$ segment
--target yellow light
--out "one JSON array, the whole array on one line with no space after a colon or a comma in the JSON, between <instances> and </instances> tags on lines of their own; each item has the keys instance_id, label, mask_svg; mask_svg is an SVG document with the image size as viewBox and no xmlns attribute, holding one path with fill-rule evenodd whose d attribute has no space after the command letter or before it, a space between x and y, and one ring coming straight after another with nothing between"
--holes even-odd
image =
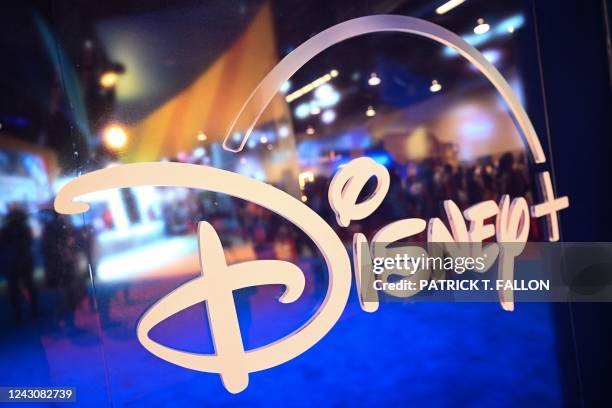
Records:
<instances>
[{"instance_id":1,"label":"yellow light","mask_svg":"<svg viewBox=\"0 0 612 408\"><path fill-rule=\"evenodd\" d=\"M201 141L205 141L207 140L207 136L203 131L199 131L197 135L197 140Z\"/></svg>"},{"instance_id":2,"label":"yellow light","mask_svg":"<svg viewBox=\"0 0 612 408\"><path fill-rule=\"evenodd\" d=\"M107 89L112 88L116 85L117 82L119 77L117 73L113 71L105 71L100 77L99 82L102 87Z\"/></svg>"},{"instance_id":3,"label":"yellow light","mask_svg":"<svg viewBox=\"0 0 612 408\"><path fill-rule=\"evenodd\" d=\"M450 0L448 1L437 8L436 8L435 12L439 15L440 15L444 14L465 2L465 0Z\"/></svg>"},{"instance_id":4,"label":"yellow light","mask_svg":"<svg viewBox=\"0 0 612 408\"><path fill-rule=\"evenodd\" d=\"M485 23L484 19L480 18L477 21L478 25L474 28L474 33L478 35L481 35L489 31L490 27L490 25L486 23Z\"/></svg>"},{"instance_id":5,"label":"yellow light","mask_svg":"<svg viewBox=\"0 0 612 408\"><path fill-rule=\"evenodd\" d=\"M318 87L330 81L334 77L338 76L338 70L333 70L328 73L316 79L310 83L293 92L285 97L286 102L290 103L291 102L312 91Z\"/></svg>"},{"instance_id":6,"label":"yellow light","mask_svg":"<svg viewBox=\"0 0 612 408\"><path fill-rule=\"evenodd\" d=\"M306 202L307 200L307 196L303 195L301 197L302 202Z\"/></svg>"},{"instance_id":7,"label":"yellow light","mask_svg":"<svg viewBox=\"0 0 612 408\"><path fill-rule=\"evenodd\" d=\"M313 182L314 180L314 172L309 170L298 174L298 181L301 189L304 189L307 182Z\"/></svg>"},{"instance_id":8,"label":"yellow light","mask_svg":"<svg viewBox=\"0 0 612 408\"><path fill-rule=\"evenodd\" d=\"M440 91L442 88L441 84L436 80L434 79L429 89L430 89L430 91L434 93Z\"/></svg>"},{"instance_id":9,"label":"yellow light","mask_svg":"<svg viewBox=\"0 0 612 408\"><path fill-rule=\"evenodd\" d=\"M118 150L122 148L126 145L127 141L127 134L125 130L122 126L115 124L106 127L103 132L103 141L107 148L114 150Z\"/></svg>"},{"instance_id":10,"label":"yellow light","mask_svg":"<svg viewBox=\"0 0 612 408\"><path fill-rule=\"evenodd\" d=\"M381 80L377 75L375 72L371 73L370 77L368 80L368 84L371 86L376 86L380 84L381 82Z\"/></svg>"},{"instance_id":11,"label":"yellow light","mask_svg":"<svg viewBox=\"0 0 612 408\"><path fill-rule=\"evenodd\" d=\"M375 109L371 106L369 106L365 113L367 117L372 117L376 115L376 113Z\"/></svg>"}]
</instances>

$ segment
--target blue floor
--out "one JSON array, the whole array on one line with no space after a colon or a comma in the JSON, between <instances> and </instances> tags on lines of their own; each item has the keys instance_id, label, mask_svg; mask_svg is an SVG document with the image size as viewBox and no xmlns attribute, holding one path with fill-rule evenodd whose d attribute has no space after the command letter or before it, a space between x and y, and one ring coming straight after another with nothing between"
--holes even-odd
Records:
<instances>
[{"instance_id":1,"label":"blue floor","mask_svg":"<svg viewBox=\"0 0 612 408\"><path fill-rule=\"evenodd\" d=\"M361 312L354 292L341 319L327 336L304 354L278 367L251 374L249 388L237 395L228 394L217 375L190 371L161 361L142 348L136 339L135 326L142 312L180 281L149 284L134 283L128 288L129 295L126 299L121 288L98 286L98 296L110 298L110 315L99 320L85 300L76 316L76 328L61 327L47 319L4 331L0 338L0 385L69 385L77 388L78 405L113 406L281 406L403 406L426 407L449 406L562 406L562 399L550 307L545 304L519 304L513 313L504 312L498 304L438 303L384 303L375 314ZM276 303L272 289L262 290L253 299L251 323L240 320L245 326L247 349L294 330L319 300L314 294L290 306ZM160 341L200 352L209 352L212 348L207 331L203 306L198 306L185 311L166 322L151 334ZM2 310L6 311L5 297L0 297Z\"/></svg>"}]
</instances>

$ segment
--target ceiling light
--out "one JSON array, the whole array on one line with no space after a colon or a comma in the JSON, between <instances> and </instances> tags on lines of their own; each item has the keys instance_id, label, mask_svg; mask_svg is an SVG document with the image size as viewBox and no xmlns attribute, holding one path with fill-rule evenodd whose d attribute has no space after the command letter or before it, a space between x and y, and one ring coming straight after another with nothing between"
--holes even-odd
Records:
<instances>
[{"instance_id":1,"label":"ceiling light","mask_svg":"<svg viewBox=\"0 0 612 408\"><path fill-rule=\"evenodd\" d=\"M288 126L286 125L281 125L278 130L278 134L280 138L285 138L288 136L289 136L290 131Z\"/></svg>"},{"instance_id":2,"label":"ceiling light","mask_svg":"<svg viewBox=\"0 0 612 408\"><path fill-rule=\"evenodd\" d=\"M441 84L436 80L434 79L429 89L430 89L430 91L434 93L440 91L442 88Z\"/></svg>"},{"instance_id":3,"label":"ceiling light","mask_svg":"<svg viewBox=\"0 0 612 408\"><path fill-rule=\"evenodd\" d=\"M106 127L103 132L103 141L107 148L114 150L120 149L126 145L127 141L127 134L125 130L122 126L115 124Z\"/></svg>"},{"instance_id":4,"label":"ceiling light","mask_svg":"<svg viewBox=\"0 0 612 408\"><path fill-rule=\"evenodd\" d=\"M450 0L438 7L435 11L438 15L442 15L448 12L465 2L465 0Z\"/></svg>"},{"instance_id":5,"label":"ceiling light","mask_svg":"<svg viewBox=\"0 0 612 408\"><path fill-rule=\"evenodd\" d=\"M312 91L322 85L330 81L334 76L333 74L338 75L338 70L333 70L328 73L316 79L310 83L293 92L285 97L286 102L290 103L291 102Z\"/></svg>"},{"instance_id":6,"label":"ceiling light","mask_svg":"<svg viewBox=\"0 0 612 408\"><path fill-rule=\"evenodd\" d=\"M315 129L311 126L308 126L306 130L306 134L311 135L313 135L315 133Z\"/></svg>"},{"instance_id":7,"label":"ceiling light","mask_svg":"<svg viewBox=\"0 0 612 408\"><path fill-rule=\"evenodd\" d=\"M525 17L521 14L516 14L501 20L496 21L495 26L490 26L488 30L484 34L470 33L462 36L464 40L474 47L479 47L494 39L510 35L525 25ZM450 57L456 57L460 55L455 49L449 46L443 47L443 55Z\"/></svg>"},{"instance_id":8,"label":"ceiling light","mask_svg":"<svg viewBox=\"0 0 612 408\"><path fill-rule=\"evenodd\" d=\"M368 80L368 84L371 86L376 86L380 84L381 83L381 79L377 76L377 74L373 72L373 73L370 74L370 78Z\"/></svg>"},{"instance_id":9,"label":"ceiling light","mask_svg":"<svg viewBox=\"0 0 612 408\"><path fill-rule=\"evenodd\" d=\"M100 85L104 88L107 89L113 88L116 84L118 80L119 77L117 72L109 70L102 73L99 80Z\"/></svg>"},{"instance_id":10,"label":"ceiling light","mask_svg":"<svg viewBox=\"0 0 612 408\"><path fill-rule=\"evenodd\" d=\"M372 117L376 115L376 111L375 110L372 106L368 106L368 107L365 113L367 117Z\"/></svg>"},{"instance_id":11,"label":"ceiling light","mask_svg":"<svg viewBox=\"0 0 612 408\"><path fill-rule=\"evenodd\" d=\"M340 93L336 91L334 87L330 84L324 84L317 89L314 94L316 100L315 102L319 107L324 108L332 106L338 103L341 98Z\"/></svg>"},{"instance_id":12,"label":"ceiling light","mask_svg":"<svg viewBox=\"0 0 612 408\"><path fill-rule=\"evenodd\" d=\"M299 119L304 119L310 115L310 107L308 103L301 103L295 108L294 112L295 116Z\"/></svg>"},{"instance_id":13,"label":"ceiling light","mask_svg":"<svg viewBox=\"0 0 612 408\"><path fill-rule=\"evenodd\" d=\"M489 31L490 27L490 25L486 23L485 23L484 19L480 18L477 21L478 25L474 28L474 33L478 35L481 35Z\"/></svg>"},{"instance_id":14,"label":"ceiling light","mask_svg":"<svg viewBox=\"0 0 612 408\"><path fill-rule=\"evenodd\" d=\"M268 142L268 138L266 136L262 136L260 139L260 143L265 144Z\"/></svg>"},{"instance_id":15,"label":"ceiling light","mask_svg":"<svg viewBox=\"0 0 612 408\"><path fill-rule=\"evenodd\" d=\"M321 121L326 124L329 124L333 122L336 118L336 113L334 110L330 109L326 110L325 110L321 116Z\"/></svg>"}]
</instances>

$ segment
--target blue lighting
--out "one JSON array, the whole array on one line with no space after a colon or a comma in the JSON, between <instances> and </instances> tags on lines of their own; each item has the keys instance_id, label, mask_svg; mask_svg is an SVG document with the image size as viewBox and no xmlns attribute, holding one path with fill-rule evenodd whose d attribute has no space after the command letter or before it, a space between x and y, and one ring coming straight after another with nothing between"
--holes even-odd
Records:
<instances>
[{"instance_id":1,"label":"blue lighting","mask_svg":"<svg viewBox=\"0 0 612 408\"><path fill-rule=\"evenodd\" d=\"M373 152L369 152L365 155L371 158L376 162L386 167L390 166L392 162L392 158L391 157L387 152L383 151L377 151Z\"/></svg>"},{"instance_id":2,"label":"blue lighting","mask_svg":"<svg viewBox=\"0 0 612 408\"><path fill-rule=\"evenodd\" d=\"M523 26L525 21L523 14L518 14L505 19L498 23L492 24L492 28L487 32L479 35L475 34L470 34L462 36L464 40L468 42L471 46L477 47L485 43L491 39L512 34L510 32ZM450 47L445 47L442 54L449 57L459 55L457 51Z\"/></svg>"},{"instance_id":3,"label":"blue lighting","mask_svg":"<svg viewBox=\"0 0 612 408\"><path fill-rule=\"evenodd\" d=\"M308 103L302 103L296 107L294 111L295 116L300 119L304 119L307 118L310 114L310 107Z\"/></svg>"},{"instance_id":4,"label":"blue lighting","mask_svg":"<svg viewBox=\"0 0 612 408\"><path fill-rule=\"evenodd\" d=\"M283 94L284 93L288 92L291 88L291 81L287 80L281 85L280 90Z\"/></svg>"},{"instance_id":5,"label":"blue lighting","mask_svg":"<svg viewBox=\"0 0 612 408\"><path fill-rule=\"evenodd\" d=\"M335 111L330 109L331 110L325 110L322 115L321 118L322 122L326 124L330 124L331 123L336 119L336 115Z\"/></svg>"},{"instance_id":6,"label":"blue lighting","mask_svg":"<svg viewBox=\"0 0 612 408\"><path fill-rule=\"evenodd\" d=\"M329 84L324 84L319 87L314 91L314 95L317 102L320 107L324 108L332 106L338 103L340 99L340 95L334 88L334 87Z\"/></svg>"},{"instance_id":7,"label":"blue lighting","mask_svg":"<svg viewBox=\"0 0 612 408\"><path fill-rule=\"evenodd\" d=\"M377 150L378 151L373 151L365 152L364 156L372 158L375 162L384 166L388 168L392 165L393 160L389 153L385 151L381 151ZM349 162L355 158L355 157L346 156L338 160L334 164L334 172L338 170L341 166L345 165Z\"/></svg>"}]
</instances>

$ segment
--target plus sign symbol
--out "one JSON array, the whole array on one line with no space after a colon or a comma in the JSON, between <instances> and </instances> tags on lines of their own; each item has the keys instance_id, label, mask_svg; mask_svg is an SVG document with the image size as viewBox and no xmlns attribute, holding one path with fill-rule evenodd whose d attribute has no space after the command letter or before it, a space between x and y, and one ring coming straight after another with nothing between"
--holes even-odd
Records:
<instances>
[{"instance_id":1,"label":"plus sign symbol","mask_svg":"<svg viewBox=\"0 0 612 408\"><path fill-rule=\"evenodd\" d=\"M543 201L542 203L532 206L531 211L531 215L536 218L546 216L549 235L549 241L554 242L558 241L560 237L559 229L558 212L569 207L569 200L567 196L560 197L556 198L553 189L550 173L548 172L543 172L538 175L540 189Z\"/></svg>"}]
</instances>

